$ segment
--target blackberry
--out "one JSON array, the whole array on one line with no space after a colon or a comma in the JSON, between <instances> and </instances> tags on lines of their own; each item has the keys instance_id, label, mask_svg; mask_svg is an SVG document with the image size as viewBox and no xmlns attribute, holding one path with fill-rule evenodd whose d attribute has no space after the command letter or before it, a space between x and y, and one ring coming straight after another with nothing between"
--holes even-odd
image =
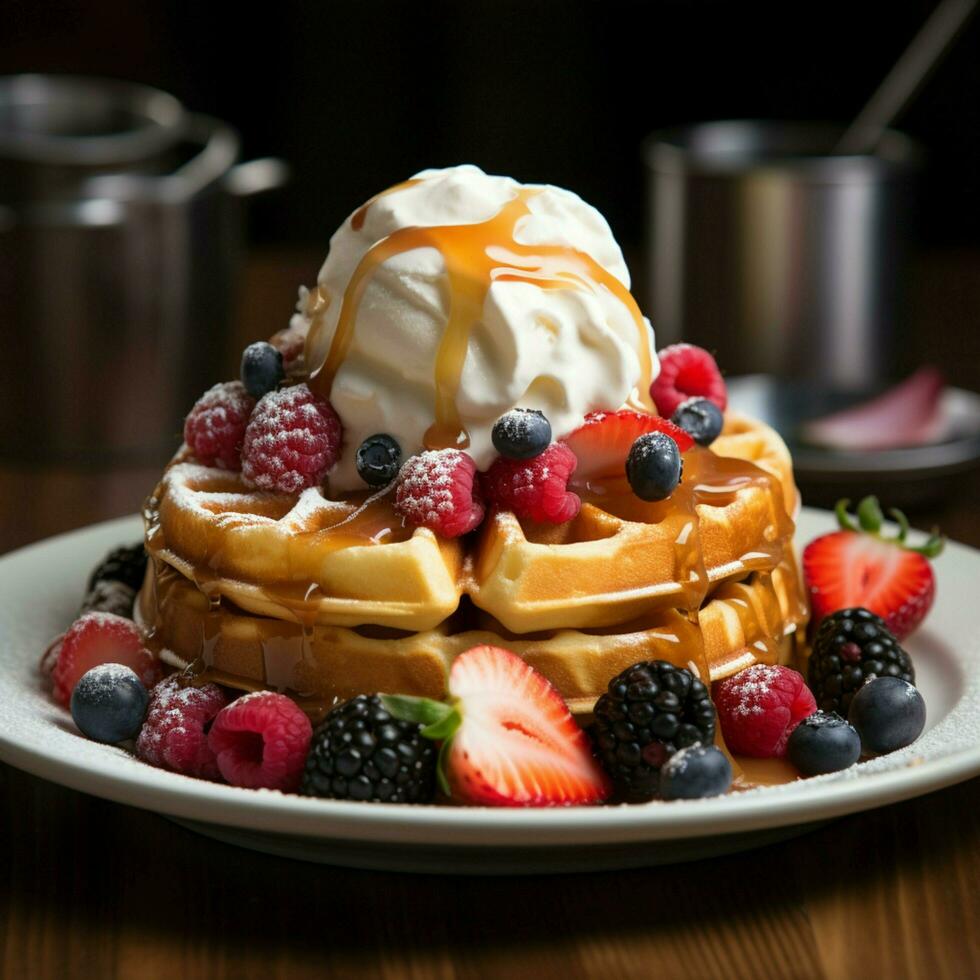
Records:
<instances>
[{"instance_id":1,"label":"blackberry","mask_svg":"<svg viewBox=\"0 0 980 980\"><path fill-rule=\"evenodd\" d=\"M854 695L869 677L898 677L914 685L914 670L910 657L901 647L882 619L865 608L857 607L838 611L824 618L815 635L808 667L808 683L820 709L826 712L835 712L846 718Z\"/></svg>"},{"instance_id":2,"label":"blackberry","mask_svg":"<svg viewBox=\"0 0 980 980\"><path fill-rule=\"evenodd\" d=\"M334 708L314 733L305 765L301 792L306 795L329 798L398 803L427 803L434 798L436 762L435 743L421 736L421 724L395 719L385 708L377 695L361 695Z\"/></svg>"},{"instance_id":3,"label":"blackberry","mask_svg":"<svg viewBox=\"0 0 980 980\"><path fill-rule=\"evenodd\" d=\"M707 689L690 671L664 661L649 661L635 664L614 678L596 704L593 736L599 760L612 778L620 795L631 802L652 799L658 793L660 770L664 763L680 749L699 743L707 745L713 743L717 717Z\"/></svg>"},{"instance_id":4,"label":"blackberry","mask_svg":"<svg viewBox=\"0 0 980 980\"><path fill-rule=\"evenodd\" d=\"M78 614L80 616L92 611L106 612L132 619L136 592L132 588L123 582L105 579L101 579L96 582L83 601Z\"/></svg>"},{"instance_id":5,"label":"blackberry","mask_svg":"<svg viewBox=\"0 0 980 980\"><path fill-rule=\"evenodd\" d=\"M136 592L141 588L146 570L147 556L142 542L129 546L120 547L110 552L94 570L89 579L86 592L91 593L97 583L101 581L109 581L122 582Z\"/></svg>"}]
</instances>

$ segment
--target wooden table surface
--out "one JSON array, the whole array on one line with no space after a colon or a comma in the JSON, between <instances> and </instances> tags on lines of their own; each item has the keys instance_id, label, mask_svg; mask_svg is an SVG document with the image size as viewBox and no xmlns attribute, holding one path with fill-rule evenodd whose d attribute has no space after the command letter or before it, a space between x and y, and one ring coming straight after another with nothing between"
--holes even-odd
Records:
<instances>
[{"instance_id":1,"label":"wooden table surface","mask_svg":"<svg viewBox=\"0 0 980 980\"><path fill-rule=\"evenodd\" d=\"M927 977L934 980L980 977L980 780L842 820L781 844L705 862L617 873L499 878L414 876L344 870L275 858L212 842L157 816L68 790L4 766L0 767L0 977L260 978L302 976L412 978L742 977L747 978ZM156 473L151 469L98 474L0 464L0 552L66 529L135 510ZM980 307L980 255L958 253L920 264L916 295L923 342L957 382L980 388L980 353L975 325ZM238 338L259 338L279 327L295 296L295 283L313 278L319 256L279 254L252 258ZM973 478L953 501L913 515L919 527L939 522L952 537L980 547L980 512ZM943 319L958 312L961 332L943 332Z\"/></svg>"}]
</instances>

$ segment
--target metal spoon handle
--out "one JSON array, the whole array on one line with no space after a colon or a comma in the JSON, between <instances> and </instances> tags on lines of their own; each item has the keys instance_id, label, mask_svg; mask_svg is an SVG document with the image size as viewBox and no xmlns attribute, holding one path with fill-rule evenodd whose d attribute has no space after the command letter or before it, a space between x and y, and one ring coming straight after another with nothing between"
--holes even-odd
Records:
<instances>
[{"instance_id":1,"label":"metal spoon handle","mask_svg":"<svg viewBox=\"0 0 980 980\"><path fill-rule=\"evenodd\" d=\"M834 149L836 154L860 154L873 152L885 130L916 92L944 52L965 24L976 5L976 0L942 0L854 121L845 132Z\"/></svg>"}]
</instances>

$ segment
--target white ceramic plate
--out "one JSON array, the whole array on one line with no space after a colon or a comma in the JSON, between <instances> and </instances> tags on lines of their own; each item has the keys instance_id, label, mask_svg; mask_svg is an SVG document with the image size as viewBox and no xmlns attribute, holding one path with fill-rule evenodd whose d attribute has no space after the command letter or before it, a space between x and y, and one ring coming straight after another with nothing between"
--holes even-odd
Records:
<instances>
[{"instance_id":1,"label":"white ceramic plate","mask_svg":"<svg viewBox=\"0 0 980 980\"><path fill-rule=\"evenodd\" d=\"M74 789L169 816L197 830L237 844L304 859L380 869L496 873L578 870L664 863L732 851L794 834L812 824L930 792L980 774L980 613L976 599L980 552L953 544L937 562L938 596L929 620L908 643L929 713L928 730L913 746L838 774L704 801L550 810L510 810L348 803L234 788L203 782L151 768L121 749L88 742L77 733L68 714L51 702L40 686L36 663L50 638L71 622L91 567L113 546L138 540L142 530L138 518L124 518L45 541L0 558L0 759ZM804 509L798 524L802 542L833 525L831 514Z\"/></svg>"}]
</instances>

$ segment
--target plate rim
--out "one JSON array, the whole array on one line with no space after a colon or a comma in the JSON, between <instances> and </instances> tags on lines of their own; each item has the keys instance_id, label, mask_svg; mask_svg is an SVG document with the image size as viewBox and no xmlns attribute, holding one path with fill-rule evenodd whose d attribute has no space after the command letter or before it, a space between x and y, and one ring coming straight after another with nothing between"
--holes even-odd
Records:
<instances>
[{"instance_id":1,"label":"plate rim","mask_svg":"<svg viewBox=\"0 0 980 980\"><path fill-rule=\"evenodd\" d=\"M13 737L0 717L0 759L33 774L83 792L164 815L263 832L318 839L360 841L401 846L520 846L536 848L636 841L668 841L788 826L828 819L914 797L980 775L980 743L934 759L909 758L908 764L881 772L856 771L712 799L587 808L521 809L403 805L314 799L266 790L248 790L194 779L144 766L122 748L105 746L106 754L118 754L128 761L116 772L98 769L44 752L44 747ZM132 535L141 525L136 514L81 528L36 542L0 557L0 573L26 556L87 537ZM980 565L980 550L954 543L953 547ZM828 519L830 512L805 507L812 519ZM950 713L960 708L969 693L965 689Z\"/></svg>"}]
</instances>

